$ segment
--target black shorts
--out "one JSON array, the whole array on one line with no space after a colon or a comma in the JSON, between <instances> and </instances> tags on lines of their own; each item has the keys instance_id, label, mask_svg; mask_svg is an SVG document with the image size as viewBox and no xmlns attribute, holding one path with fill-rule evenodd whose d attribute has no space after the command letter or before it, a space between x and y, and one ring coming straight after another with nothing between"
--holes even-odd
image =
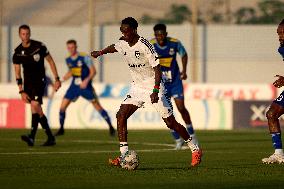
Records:
<instances>
[{"instance_id":1,"label":"black shorts","mask_svg":"<svg viewBox=\"0 0 284 189\"><path fill-rule=\"evenodd\" d=\"M24 83L24 92L29 96L32 101L36 101L40 103L41 104L43 103L42 99L44 94L45 86L46 86L45 82L41 83L35 83L37 84L31 83Z\"/></svg>"}]
</instances>

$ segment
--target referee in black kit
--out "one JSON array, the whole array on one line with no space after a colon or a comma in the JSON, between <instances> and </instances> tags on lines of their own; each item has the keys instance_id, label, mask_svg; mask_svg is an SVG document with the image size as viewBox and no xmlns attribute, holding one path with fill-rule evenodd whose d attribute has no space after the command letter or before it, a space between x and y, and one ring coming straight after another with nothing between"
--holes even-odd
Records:
<instances>
[{"instance_id":1,"label":"referee in black kit","mask_svg":"<svg viewBox=\"0 0 284 189\"><path fill-rule=\"evenodd\" d=\"M55 63L53 59L49 53L46 46L41 42L30 39L31 32L29 25L21 25L19 28L19 36L22 42L19 46L15 49L13 57L13 62L15 70L15 74L17 82L19 88L19 92L23 101L30 104L32 113L31 129L31 133L28 135L22 135L20 138L30 146L34 146L35 137L38 127L38 123L40 123L48 137L47 141L42 146L51 146L56 144L55 139L53 135L49 126L48 121L46 117L43 112L41 105L45 87L46 83L46 79L44 63L45 58L48 62L55 79L54 87L56 91L61 87L61 83L58 75ZM23 68L24 79L22 81L21 72L21 64Z\"/></svg>"}]
</instances>

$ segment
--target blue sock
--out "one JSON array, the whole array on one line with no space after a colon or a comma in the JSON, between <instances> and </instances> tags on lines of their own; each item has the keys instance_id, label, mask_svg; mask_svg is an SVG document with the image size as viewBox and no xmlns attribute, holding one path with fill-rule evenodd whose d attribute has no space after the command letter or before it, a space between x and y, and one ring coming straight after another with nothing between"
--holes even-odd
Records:
<instances>
[{"instance_id":1,"label":"blue sock","mask_svg":"<svg viewBox=\"0 0 284 189\"><path fill-rule=\"evenodd\" d=\"M62 130L64 128L65 116L66 115L65 111L63 112L60 111L59 115L60 127Z\"/></svg>"},{"instance_id":2,"label":"blue sock","mask_svg":"<svg viewBox=\"0 0 284 189\"><path fill-rule=\"evenodd\" d=\"M103 117L109 126L109 127L113 127L112 126L111 120L107 112L103 109L99 111L100 115Z\"/></svg>"},{"instance_id":3,"label":"blue sock","mask_svg":"<svg viewBox=\"0 0 284 189\"><path fill-rule=\"evenodd\" d=\"M192 124L187 124L186 126L187 132L191 135L193 135L194 134L194 130Z\"/></svg>"},{"instance_id":4,"label":"blue sock","mask_svg":"<svg viewBox=\"0 0 284 189\"><path fill-rule=\"evenodd\" d=\"M174 139L176 140L180 139L180 135L176 132L177 131L171 130L171 133Z\"/></svg>"},{"instance_id":5,"label":"blue sock","mask_svg":"<svg viewBox=\"0 0 284 189\"><path fill-rule=\"evenodd\" d=\"M280 132L276 133L271 133L272 140L273 146L275 149L282 149L282 148L281 133Z\"/></svg>"}]
</instances>

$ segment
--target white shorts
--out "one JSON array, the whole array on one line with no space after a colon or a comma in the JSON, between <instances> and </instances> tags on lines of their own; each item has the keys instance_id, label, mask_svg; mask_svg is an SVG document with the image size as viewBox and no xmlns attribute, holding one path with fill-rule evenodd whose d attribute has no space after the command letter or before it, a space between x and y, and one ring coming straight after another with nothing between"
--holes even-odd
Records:
<instances>
[{"instance_id":1,"label":"white shorts","mask_svg":"<svg viewBox=\"0 0 284 189\"><path fill-rule=\"evenodd\" d=\"M150 105L155 108L158 113L160 113L160 114L162 118L166 118L172 115L173 113L173 107L169 98L165 95L165 91L163 87L162 89L161 87L159 95L159 100L157 103L153 103L152 105L150 96L152 93L152 91L151 90L138 87L137 87L133 85L130 88L130 90L126 97L122 103L123 104L131 104L136 106L139 108L144 107L144 104L146 104Z\"/></svg>"}]
</instances>

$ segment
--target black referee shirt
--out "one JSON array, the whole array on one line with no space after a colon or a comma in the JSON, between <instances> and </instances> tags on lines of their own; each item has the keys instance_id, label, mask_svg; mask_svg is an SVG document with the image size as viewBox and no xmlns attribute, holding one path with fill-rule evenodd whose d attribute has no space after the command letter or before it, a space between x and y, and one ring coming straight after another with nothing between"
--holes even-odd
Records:
<instances>
[{"instance_id":1,"label":"black referee shirt","mask_svg":"<svg viewBox=\"0 0 284 189\"><path fill-rule=\"evenodd\" d=\"M13 60L13 64L22 64L23 68L24 81L25 85L27 83L39 84L42 83L45 79L45 74L44 59L48 54L49 56L49 52L45 45L41 42L33 40L30 41L30 46L28 47L23 47L21 43L14 51Z\"/></svg>"}]
</instances>

